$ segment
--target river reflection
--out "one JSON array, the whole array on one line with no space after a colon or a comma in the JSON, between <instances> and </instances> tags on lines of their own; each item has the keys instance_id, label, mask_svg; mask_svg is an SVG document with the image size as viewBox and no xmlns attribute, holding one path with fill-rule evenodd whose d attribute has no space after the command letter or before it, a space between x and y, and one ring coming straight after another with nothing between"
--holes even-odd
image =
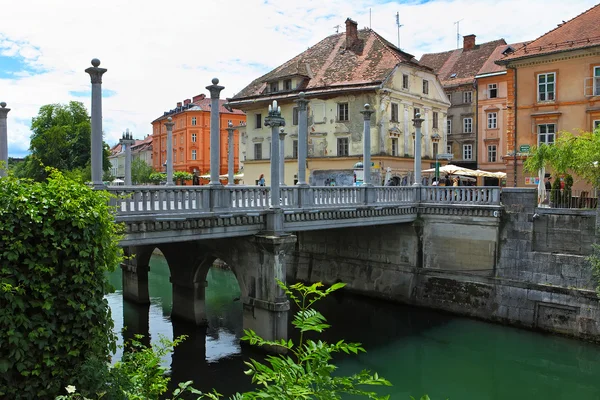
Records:
<instances>
[{"instance_id":1,"label":"river reflection","mask_svg":"<svg viewBox=\"0 0 600 400\"><path fill-rule=\"evenodd\" d=\"M391 381L395 387L380 390L394 399L403 399L427 393L434 399L469 400L524 399L600 399L600 346L579 341L486 323L419 308L391 304L342 293L338 293L320 303L320 309L333 326L323 337L328 340L345 340L362 342L368 353L336 360L341 374L350 374L366 368L377 372ZM232 272L212 268L209 273L206 295L208 326L203 328L170 319L172 293L167 265L162 257L152 256L149 278L151 305L142 307L122 301L120 270L109 277L117 292L107 296L112 311L116 330L120 332L125 320L130 332L148 333L154 343L160 333L171 339L183 334L190 336L163 363L171 369L173 382L193 380L197 389L206 390L214 388L226 395L252 388L249 379L244 373L243 361L252 357L260 359L262 355L245 346L241 347L239 339L242 334L242 307L239 301L239 287Z\"/></svg>"}]
</instances>

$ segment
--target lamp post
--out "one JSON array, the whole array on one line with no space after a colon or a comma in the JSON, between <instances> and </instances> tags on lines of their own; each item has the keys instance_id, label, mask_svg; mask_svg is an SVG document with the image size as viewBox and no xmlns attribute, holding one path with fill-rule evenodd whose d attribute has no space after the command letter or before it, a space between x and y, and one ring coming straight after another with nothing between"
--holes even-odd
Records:
<instances>
[{"instance_id":1,"label":"lamp post","mask_svg":"<svg viewBox=\"0 0 600 400\"><path fill-rule=\"evenodd\" d=\"M125 185L129 186L132 185L131 168L131 146L136 143L133 138L132 133L131 134L128 129L123 134L121 139L118 141L125 150Z\"/></svg>"},{"instance_id":2,"label":"lamp post","mask_svg":"<svg viewBox=\"0 0 600 400\"><path fill-rule=\"evenodd\" d=\"M439 185L439 165L438 160L439 148L438 148L441 137L438 133L434 133L431 137L431 141L432 141L435 160L435 178Z\"/></svg>"},{"instance_id":3,"label":"lamp post","mask_svg":"<svg viewBox=\"0 0 600 400\"><path fill-rule=\"evenodd\" d=\"M166 167L166 185L173 185L173 165L172 152L173 154L172 145L173 145L172 140L172 131L174 124L171 117L168 117L165 124L167 131L167 144Z\"/></svg>"},{"instance_id":4,"label":"lamp post","mask_svg":"<svg viewBox=\"0 0 600 400\"><path fill-rule=\"evenodd\" d=\"M280 186L285 186L285 157L284 140L287 133L285 133L283 128L281 128L279 134L279 154L280 160L279 169L279 176Z\"/></svg>"},{"instance_id":5,"label":"lamp post","mask_svg":"<svg viewBox=\"0 0 600 400\"><path fill-rule=\"evenodd\" d=\"M8 156L7 133L7 115L11 108L6 108L6 103L1 101L0 106L0 177L6 176L8 169Z\"/></svg>"},{"instance_id":6,"label":"lamp post","mask_svg":"<svg viewBox=\"0 0 600 400\"><path fill-rule=\"evenodd\" d=\"M226 129L228 133L228 185L234 185L234 132L235 128L233 126L232 122L229 122Z\"/></svg>"},{"instance_id":7,"label":"lamp post","mask_svg":"<svg viewBox=\"0 0 600 400\"><path fill-rule=\"evenodd\" d=\"M279 142L278 138L279 132L279 128L285 126L285 120L281 116L281 110L275 99L271 105L269 105L268 111L268 115L265 119L264 125L271 127L271 204L271 208L280 209L280 198L279 157Z\"/></svg>"},{"instance_id":8,"label":"lamp post","mask_svg":"<svg viewBox=\"0 0 600 400\"><path fill-rule=\"evenodd\" d=\"M412 184L415 186L421 186L421 126L423 121L424 121L421 117L420 113L416 113L413 122L415 128L414 145L414 168L415 182Z\"/></svg>"}]
</instances>

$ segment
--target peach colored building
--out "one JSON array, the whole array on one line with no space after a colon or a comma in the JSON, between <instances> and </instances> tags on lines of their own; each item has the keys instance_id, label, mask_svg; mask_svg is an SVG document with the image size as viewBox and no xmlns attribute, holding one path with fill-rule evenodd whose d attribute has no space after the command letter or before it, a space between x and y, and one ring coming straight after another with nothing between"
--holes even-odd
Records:
<instances>
[{"instance_id":1,"label":"peach colored building","mask_svg":"<svg viewBox=\"0 0 600 400\"><path fill-rule=\"evenodd\" d=\"M172 117L173 127L173 171L184 171L201 175L208 173L210 166L210 106L211 100L204 95L204 93L176 104L176 108L165 112L162 116L152 122L153 130L153 168L157 171L165 171L167 143L167 133L165 123L168 117ZM240 110L227 110L223 105L226 101L220 99L220 169L219 174L226 174L228 166L227 162L228 140L227 126L230 121L235 126L245 125L246 115ZM240 169L239 150L239 132L237 129L234 133L234 168L236 172Z\"/></svg>"},{"instance_id":2,"label":"peach colored building","mask_svg":"<svg viewBox=\"0 0 600 400\"><path fill-rule=\"evenodd\" d=\"M516 91L508 93L507 138L507 185L512 186L533 186L532 178L536 175L523 171L523 161L527 156L527 147L536 146L542 143L553 143L562 130L574 133L591 130L600 125L600 7L599 4L569 21L561 23L553 30L498 60L497 63L507 68L507 76L514 75ZM574 188L585 188L584 183L576 180Z\"/></svg>"}]
</instances>

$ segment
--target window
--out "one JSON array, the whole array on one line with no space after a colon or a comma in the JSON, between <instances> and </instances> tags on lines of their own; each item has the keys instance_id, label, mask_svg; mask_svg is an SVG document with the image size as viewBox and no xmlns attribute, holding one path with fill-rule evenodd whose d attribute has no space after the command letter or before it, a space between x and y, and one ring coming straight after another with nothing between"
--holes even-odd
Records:
<instances>
[{"instance_id":1,"label":"window","mask_svg":"<svg viewBox=\"0 0 600 400\"><path fill-rule=\"evenodd\" d=\"M254 146L254 159L257 160L261 160L262 158L262 143L255 143Z\"/></svg>"},{"instance_id":2,"label":"window","mask_svg":"<svg viewBox=\"0 0 600 400\"><path fill-rule=\"evenodd\" d=\"M196 160L197 158L197 150L191 150L191 158L192 160Z\"/></svg>"},{"instance_id":3,"label":"window","mask_svg":"<svg viewBox=\"0 0 600 400\"><path fill-rule=\"evenodd\" d=\"M298 140L293 140L292 145L292 158L297 159L298 157Z\"/></svg>"},{"instance_id":4,"label":"window","mask_svg":"<svg viewBox=\"0 0 600 400\"><path fill-rule=\"evenodd\" d=\"M594 96L600 96L600 66L596 66L595 68L594 66L594 84L593 82L594 88Z\"/></svg>"},{"instance_id":5,"label":"window","mask_svg":"<svg viewBox=\"0 0 600 400\"><path fill-rule=\"evenodd\" d=\"M497 84L493 83L495 84L488 84L488 98L496 98L498 97L498 93Z\"/></svg>"},{"instance_id":6,"label":"window","mask_svg":"<svg viewBox=\"0 0 600 400\"><path fill-rule=\"evenodd\" d=\"M270 92L277 92L278 90L278 82L274 82L270 83Z\"/></svg>"},{"instance_id":7,"label":"window","mask_svg":"<svg viewBox=\"0 0 600 400\"><path fill-rule=\"evenodd\" d=\"M192 143L195 143L197 140L197 135L196 133L192 133L191 135L191 139Z\"/></svg>"},{"instance_id":8,"label":"window","mask_svg":"<svg viewBox=\"0 0 600 400\"><path fill-rule=\"evenodd\" d=\"M403 74L402 87L404 89L409 89L409 75L405 74Z\"/></svg>"},{"instance_id":9,"label":"window","mask_svg":"<svg viewBox=\"0 0 600 400\"><path fill-rule=\"evenodd\" d=\"M394 156L398 156L398 138L392 138L391 141L391 155Z\"/></svg>"},{"instance_id":10,"label":"window","mask_svg":"<svg viewBox=\"0 0 600 400\"><path fill-rule=\"evenodd\" d=\"M433 123L433 129L437 129L439 128L438 121L438 112L433 111L435 112L432 113Z\"/></svg>"},{"instance_id":11,"label":"window","mask_svg":"<svg viewBox=\"0 0 600 400\"><path fill-rule=\"evenodd\" d=\"M293 116L292 121L293 119L293 125L298 125L298 118L299 112L298 107L294 107L293 110Z\"/></svg>"},{"instance_id":12,"label":"window","mask_svg":"<svg viewBox=\"0 0 600 400\"><path fill-rule=\"evenodd\" d=\"M184 152L182 152L184 151L180 152L180 162L183 162L184 160Z\"/></svg>"},{"instance_id":13,"label":"window","mask_svg":"<svg viewBox=\"0 0 600 400\"><path fill-rule=\"evenodd\" d=\"M451 134L452 132L452 121L451 119L447 119L446 124L447 122L447 134Z\"/></svg>"},{"instance_id":14,"label":"window","mask_svg":"<svg viewBox=\"0 0 600 400\"><path fill-rule=\"evenodd\" d=\"M447 94L446 92L446 95L451 104L452 104L452 93L448 92Z\"/></svg>"},{"instance_id":15,"label":"window","mask_svg":"<svg viewBox=\"0 0 600 400\"><path fill-rule=\"evenodd\" d=\"M349 120L348 115L348 103L339 103L338 106L338 121L347 121Z\"/></svg>"},{"instance_id":16,"label":"window","mask_svg":"<svg viewBox=\"0 0 600 400\"><path fill-rule=\"evenodd\" d=\"M260 129L262 126L262 115L260 114L255 114L255 129Z\"/></svg>"},{"instance_id":17,"label":"window","mask_svg":"<svg viewBox=\"0 0 600 400\"><path fill-rule=\"evenodd\" d=\"M429 92L429 84L428 80L423 80L423 92L424 94L428 94Z\"/></svg>"},{"instance_id":18,"label":"window","mask_svg":"<svg viewBox=\"0 0 600 400\"><path fill-rule=\"evenodd\" d=\"M497 113L495 112L491 112L487 114L487 119L488 123L487 125L488 129L497 129Z\"/></svg>"},{"instance_id":19,"label":"window","mask_svg":"<svg viewBox=\"0 0 600 400\"><path fill-rule=\"evenodd\" d=\"M555 134L555 124L539 124L538 127L538 145L541 145L543 143L550 144L554 144Z\"/></svg>"},{"instance_id":20,"label":"window","mask_svg":"<svg viewBox=\"0 0 600 400\"><path fill-rule=\"evenodd\" d=\"M398 104L396 103L392 103L391 106L391 121L394 122L398 122L399 120L399 111Z\"/></svg>"},{"instance_id":21,"label":"window","mask_svg":"<svg viewBox=\"0 0 600 400\"><path fill-rule=\"evenodd\" d=\"M496 162L497 160L497 146L495 145L489 145L487 151L488 149L488 162Z\"/></svg>"},{"instance_id":22,"label":"window","mask_svg":"<svg viewBox=\"0 0 600 400\"><path fill-rule=\"evenodd\" d=\"M472 160L472 145L470 144L464 144L463 147L463 160Z\"/></svg>"},{"instance_id":23,"label":"window","mask_svg":"<svg viewBox=\"0 0 600 400\"><path fill-rule=\"evenodd\" d=\"M292 81L291 79L287 79L285 80L284 81L284 90L288 91L292 90Z\"/></svg>"},{"instance_id":24,"label":"window","mask_svg":"<svg viewBox=\"0 0 600 400\"><path fill-rule=\"evenodd\" d=\"M180 144L183 144L184 142L184 137L185 136L181 135L180 140Z\"/></svg>"},{"instance_id":25,"label":"window","mask_svg":"<svg viewBox=\"0 0 600 400\"><path fill-rule=\"evenodd\" d=\"M450 154L452 154L452 144L450 141L446 146L446 152Z\"/></svg>"},{"instance_id":26,"label":"window","mask_svg":"<svg viewBox=\"0 0 600 400\"><path fill-rule=\"evenodd\" d=\"M463 133L472 133L472 118L464 118L463 121Z\"/></svg>"},{"instance_id":27,"label":"window","mask_svg":"<svg viewBox=\"0 0 600 400\"><path fill-rule=\"evenodd\" d=\"M177 162L177 151L175 150L173 150L173 159L176 164Z\"/></svg>"},{"instance_id":28,"label":"window","mask_svg":"<svg viewBox=\"0 0 600 400\"><path fill-rule=\"evenodd\" d=\"M197 119L196 117L192 117L191 120L191 124L192 126L196 126L197 124Z\"/></svg>"},{"instance_id":29,"label":"window","mask_svg":"<svg viewBox=\"0 0 600 400\"><path fill-rule=\"evenodd\" d=\"M349 139L347 138L338 138L337 141L337 155L340 156L348 156L349 154Z\"/></svg>"},{"instance_id":30,"label":"window","mask_svg":"<svg viewBox=\"0 0 600 400\"><path fill-rule=\"evenodd\" d=\"M233 123L232 120L228 120L227 122L227 126L229 126L231 124L233 127Z\"/></svg>"},{"instance_id":31,"label":"window","mask_svg":"<svg viewBox=\"0 0 600 400\"><path fill-rule=\"evenodd\" d=\"M538 101L555 101L555 73L548 73L538 74L538 80L537 78L538 86Z\"/></svg>"},{"instance_id":32,"label":"window","mask_svg":"<svg viewBox=\"0 0 600 400\"><path fill-rule=\"evenodd\" d=\"M467 92L463 92L463 103L472 103L472 92L470 91L465 91Z\"/></svg>"},{"instance_id":33,"label":"window","mask_svg":"<svg viewBox=\"0 0 600 400\"><path fill-rule=\"evenodd\" d=\"M593 124L594 130L600 128L600 120L597 120L593 121Z\"/></svg>"}]
</instances>

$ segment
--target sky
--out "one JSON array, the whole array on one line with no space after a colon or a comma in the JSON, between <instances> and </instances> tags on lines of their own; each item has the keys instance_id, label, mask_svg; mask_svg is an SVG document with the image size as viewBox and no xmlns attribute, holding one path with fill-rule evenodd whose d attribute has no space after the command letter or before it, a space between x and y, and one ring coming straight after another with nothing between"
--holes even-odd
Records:
<instances>
[{"instance_id":1,"label":"sky","mask_svg":"<svg viewBox=\"0 0 600 400\"><path fill-rule=\"evenodd\" d=\"M253 80L285 62L336 31L344 32L346 17L357 21L359 28L370 27L395 45L398 41L397 12L400 20L400 47L418 59L425 53L447 51L457 47L457 20L461 35L476 34L478 43L504 38L509 44L534 39L595 5L598 0L422 0L418 1L352 0L192 0L182 1L136 0L29 0L4 3L0 17L0 98L11 110L8 114L8 148L10 158L28 155L31 120L45 104L82 101L90 112L90 76L84 72L94 57L101 60L101 67L108 69L103 78L103 127L106 142L114 146L127 128L140 140L151 133L151 122L183 100L207 92L206 88L216 76L224 88L221 98L232 97Z\"/></svg>"}]
</instances>

